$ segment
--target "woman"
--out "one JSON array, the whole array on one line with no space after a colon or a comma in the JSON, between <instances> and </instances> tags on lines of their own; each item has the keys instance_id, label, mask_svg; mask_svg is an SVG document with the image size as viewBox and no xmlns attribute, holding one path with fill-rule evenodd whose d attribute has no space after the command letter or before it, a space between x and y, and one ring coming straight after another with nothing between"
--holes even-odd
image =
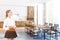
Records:
<instances>
[{"instance_id":1,"label":"woman","mask_svg":"<svg viewBox=\"0 0 60 40\"><path fill-rule=\"evenodd\" d=\"M5 33L5 38L8 38L8 40L12 40L17 37L17 35L15 29L16 27L15 22L12 18L12 14L11 10L7 10L6 13L6 19L4 21L3 30L4 28L6 32Z\"/></svg>"}]
</instances>

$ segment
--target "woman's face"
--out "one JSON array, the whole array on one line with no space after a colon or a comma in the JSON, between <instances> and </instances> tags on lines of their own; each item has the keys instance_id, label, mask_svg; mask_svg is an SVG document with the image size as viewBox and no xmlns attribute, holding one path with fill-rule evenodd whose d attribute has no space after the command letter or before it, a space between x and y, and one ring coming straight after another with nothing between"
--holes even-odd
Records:
<instances>
[{"instance_id":1,"label":"woman's face","mask_svg":"<svg viewBox=\"0 0 60 40\"><path fill-rule=\"evenodd\" d=\"M12 16L12 12L11 11L8 13L8 17L11 17Z\"/></svg>"}]
</instances>

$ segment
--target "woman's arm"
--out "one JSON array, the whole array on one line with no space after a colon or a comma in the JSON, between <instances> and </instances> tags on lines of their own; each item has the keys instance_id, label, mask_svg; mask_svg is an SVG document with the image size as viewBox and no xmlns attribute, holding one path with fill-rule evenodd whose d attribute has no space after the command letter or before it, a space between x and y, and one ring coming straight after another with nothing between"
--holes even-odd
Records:
<instances>
[{"instance_id":1,"label":"woman's arm","mask_svg":"<svg viewBox=\"0 0 60 40\"><path fill-rule=\"evenodd\" d=\"M4 21L3 25L3 29L6 30L7 30L7 28L6 21Z\"/></svg>"}]
</instances>

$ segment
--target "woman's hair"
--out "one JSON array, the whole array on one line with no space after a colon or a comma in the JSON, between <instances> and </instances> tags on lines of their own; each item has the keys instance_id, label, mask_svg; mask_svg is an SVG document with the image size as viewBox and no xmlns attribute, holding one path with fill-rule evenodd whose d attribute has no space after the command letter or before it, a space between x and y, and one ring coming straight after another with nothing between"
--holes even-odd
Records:
<instances>
[{"instance_id":1,"label":"woman's hair","mask_svg":"<svg viewBox=\"0 0 60 40\"><path fill-rule=\"evenodd\" d=\"M6 17L8 17L8 13L12 10L7 10L6 13Z\"/></svg>"}]
</instances>

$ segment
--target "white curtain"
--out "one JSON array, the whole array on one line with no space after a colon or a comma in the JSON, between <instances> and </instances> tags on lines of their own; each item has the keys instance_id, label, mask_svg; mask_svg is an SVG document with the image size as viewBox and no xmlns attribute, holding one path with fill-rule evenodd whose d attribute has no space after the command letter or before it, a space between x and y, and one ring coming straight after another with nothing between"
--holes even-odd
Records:
<instances>
[{"instance_id":1,"label":"white curtain","mask_svg":"<svg viewBox=\"0 0 60 40\"><path fill-rule=\"evenodd\" d=\"M52 1L48 1L50 2L46 3L46 22L49 23L53 23L53 2Z\"/></svg>"},{"instance_id":2,"label":"white curtain","mask_svg":"<svg viewBox=\"0 0 60 40\"><path fill-rule=\"evenodd\" d=\"M39 4L35 6L35 10L34 13L35 11L34 18L35 24L43 25L43 4Z\"/></svg>"}]
</instances>

